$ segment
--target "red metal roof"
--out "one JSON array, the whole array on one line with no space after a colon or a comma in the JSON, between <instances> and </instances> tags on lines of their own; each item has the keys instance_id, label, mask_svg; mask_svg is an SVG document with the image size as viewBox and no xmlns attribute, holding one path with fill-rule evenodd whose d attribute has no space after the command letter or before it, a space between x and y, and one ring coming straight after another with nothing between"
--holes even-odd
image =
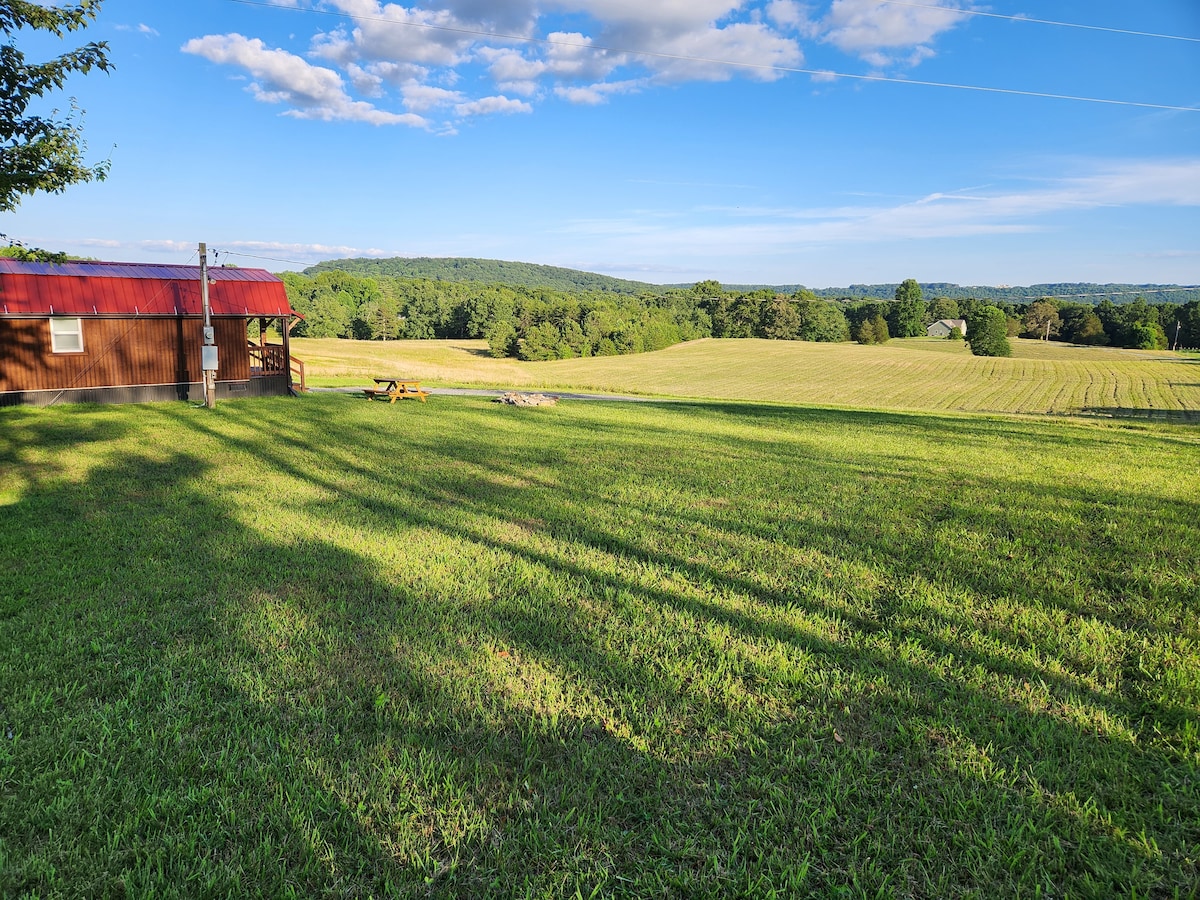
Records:
<instances>
[{"instance_id":1,"label":"red metal roof","mask_svg":"<svg viewBox=\"0 0 1200 900\"><path fill-rule=\"evenodd\" d=\"M88 315L202 316L200 267L129 263L71 262L60 264L36 263L0 258L0 316ZM208 268L210 307L213 316L293 316L282 281L264 269Z\"/></svg>"}]
</instances>

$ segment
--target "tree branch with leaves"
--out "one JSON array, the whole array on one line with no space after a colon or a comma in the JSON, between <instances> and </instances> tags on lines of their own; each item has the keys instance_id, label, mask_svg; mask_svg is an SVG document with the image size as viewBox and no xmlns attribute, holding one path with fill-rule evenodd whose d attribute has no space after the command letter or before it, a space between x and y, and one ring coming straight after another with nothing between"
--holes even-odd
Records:
<instances>
[{"instance_id":1,"label":"tree branch with leaves","mask_svg":"<svg viewBox=\"0 0 1200 900\"><path fill-rule=\"evenodd\" d=\"M15 36L24 29L47 31L60 38L87 26L98 15L100 0L81 0L73 6L51 7L23 0L0 0L0 29L5 43L0 44L0 212L14 210L24 197L39 192L60 193L72 184L105 179L109 170L109 160L90 165L83 160L87 148L81 125L82 111L72 97L68 114L62 117L57 109L45 115L29 114L30 103L53 91L62 90L70 74L110 70L107 42L91 42L43 63L31 63L15 45Z\"/></svg>"}]
</instances>

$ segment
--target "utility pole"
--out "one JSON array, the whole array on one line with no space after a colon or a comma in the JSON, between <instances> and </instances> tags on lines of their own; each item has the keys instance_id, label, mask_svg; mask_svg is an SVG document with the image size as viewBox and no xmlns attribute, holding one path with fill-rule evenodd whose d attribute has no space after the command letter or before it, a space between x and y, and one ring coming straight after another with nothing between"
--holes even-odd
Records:
<instances>
[{"instance_id":1,"label":"utility pole","mask_svg":"<svg viewBox=\"0 0 1200 900\"><path fill-rule=\"evenodd\" d=\"M215 408L216 376L218 365L218 349L215 343L215 335L211 320L206 243L200 242L198 251L200 262L201 293L203 313L203 330L202 365L204 388L204 405L210 409Z\"/></svg>"},{"instance_id":2,"label":"utility pole","mask_svg":"<svg viewBox=\"0 0 1200 900\"><path fill-rule=\"evenodd\" d=\"M1173 349L1174 351L1178 351L1179 347L1179 337L1182 323L1181 320L1177 320L1176 325L1176 332Z\"/></svg>"}]
</instances>

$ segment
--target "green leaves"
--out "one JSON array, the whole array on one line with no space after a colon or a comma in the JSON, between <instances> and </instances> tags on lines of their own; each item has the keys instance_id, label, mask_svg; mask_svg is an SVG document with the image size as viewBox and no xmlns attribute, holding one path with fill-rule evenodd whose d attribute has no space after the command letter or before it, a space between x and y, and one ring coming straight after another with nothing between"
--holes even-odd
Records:
<instances>
[{"instance_id":1,"label":"green leaves","mask_svg":"<svg viewBox=\"0 0 1200 900\"><path fill-rule=\"evenodd\" d=\"M67 78L74 73L86 74L94 68L110 72L106 42L91 42L44 63L29 63L13 42L0 46L0 212L15 209L23 197L41 191L57 193L76 183L105 179L111 166L108 160L89 165L83 160L87 147L82 131L82 111L73 97L65 117L56 110L47 117L26 115L30 102L64 86ZM25 28L50 31L57 36L86 26L97 14L100 3L86 0L73 7L45 7L20 0L5 0L0 3L0 30L8 37Z\"/></svg>"},{"instance_id":2,"label":"green leaves","mask_svg":"<svg viewBox=\"0 0 1200 900\"><path fill-rule=\"evenodd\" d=\"M916 337L924 334L924 320L926 309L920 285L912 278L906 280L896 289L894 305L889 309L888 316L891 335L897 337Z\"/></svg>"},{"instance_id":3,"label":"green leaves","mask_svg":"<svg viewBox=\"0 0 1200 900\"><path fill-rule=\"evenodd\" d=\"M82 0L74 7L49 7L23 0L4 0L0 5L0 30L6 34L23 27L29 27L41 30L47 30L59 37L63 36L64 31L74 31L82 27L95 18L100 6L99 0Z\"/></svg>"},{"instance_id":4,"label":"green leaves","mask_svg":"<svg viewBox=\"0 0 1200 900\"><path fill-rule=\"evenodd\" d=\"M978 356L1007 357L1012 355L1012 350L1007 338L1007 318L1003 311L994 306L981 306L968 322L967 338L972 354Z\"/></svg>"}]
</instances>

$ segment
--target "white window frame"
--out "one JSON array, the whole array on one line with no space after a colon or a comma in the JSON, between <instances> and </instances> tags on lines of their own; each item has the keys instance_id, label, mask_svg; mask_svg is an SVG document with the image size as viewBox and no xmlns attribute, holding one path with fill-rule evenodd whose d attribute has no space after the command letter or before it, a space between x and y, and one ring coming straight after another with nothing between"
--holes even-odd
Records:
<instances>
[{"instance_id":1,"label":"white window frame","mask_svg":"<svg viewBox=\"0 0 1200 900\"><path fill-rule=\"evenodd\" d=\"M49 320L50 324L51 347L53 353L84 353L82 318L78 317L54 317Z\"/></svg>"}]
</instances>

